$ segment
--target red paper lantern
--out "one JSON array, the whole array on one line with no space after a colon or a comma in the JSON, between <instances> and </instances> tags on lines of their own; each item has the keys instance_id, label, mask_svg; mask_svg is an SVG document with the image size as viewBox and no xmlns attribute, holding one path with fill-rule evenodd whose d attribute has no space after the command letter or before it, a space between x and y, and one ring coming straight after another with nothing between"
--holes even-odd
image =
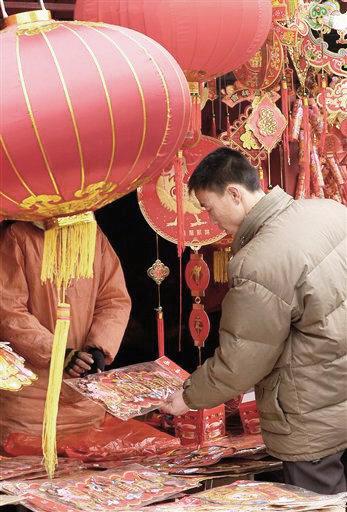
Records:
<instances>
[{"instance_id":1,"label":"red paper lantern","mask_svg":"<svg viewBox=\"0 0 347 512\"><path fill-rule=\"evenodd\" d=\"M167 166L183 142L188 126L190 111L190 98L185 78L177 63L165 49L147 37L129 29L101 24L77 22L58 22L49 19L48 11L37 11L44 20L9 26L0 33L2 49L1 72L6 79L3 84L1 125L2 161L0 203L0 217L26 220L38 220L96 209L118 198L145 183Z\"/></svg>"},{"instance_id":2,"label":"red paper lantern","mask_svg":"<svg viewBox=\"0 0 347 512\"><path fill-rule=\"evenodd\" d=\"M79 19L100 21L128 27L143 33L154 39L164 46L177 60L189 81L204 81L226 73L246 63L264 43L271 26L272 16L272 0L216 0L212 1L182 0L77 0L76 4L75 17Z\"/></svg>"}]
</instances>

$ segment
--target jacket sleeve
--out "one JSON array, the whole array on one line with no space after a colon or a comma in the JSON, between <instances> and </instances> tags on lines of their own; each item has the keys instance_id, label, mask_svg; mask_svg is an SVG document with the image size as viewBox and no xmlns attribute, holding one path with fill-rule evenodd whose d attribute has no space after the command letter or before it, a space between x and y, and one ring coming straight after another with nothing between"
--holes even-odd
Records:
<instances>
[{"instance_id":1,"label":"jacket sleeve","mask_svg":"<svg viewBox=\"0 0 347 512\"><path fill-rule=\"evenodd\" d=\"M239 278L234 278L233 287L228 292L223 302L220 329L219 345L212 358L207 359L205 363L191 375L190 384L186 388L183 396L186 403L191 409L210 408L220 404L248 390L270 373L283 350L284 343L289 334L291 321L291 306L262 285L247 279Z\"/></svg>"},{"instance_id":2,"label":"jacket sleeve","mask_svg":"<svg viewBox=\"0 0 347 512\"><path fill-rule=\"evenodd\" d=\"M11 226L7 228L1 239L0 250L0 339L11 343L14 350L36 368L47 368L50 362L53 334L39 322L37 318L29 312L28 307L29 292L25 274L25 260L22 245Z\"/></svg>"},{"instance_id":3,"label":"jacket sleeve","mask_svg":"<svg viewBox=\"0 0 347 512\"><path fill-rule=\"evenodd\" d=\"M85 348L92 347L98 348L104 352L106 364L111 364L118 351L128 322L131 309L131 300L127 291L123 271L119 259L103 233L102 235L102 253L100 274L100 278L97 297L94 311L92 324L85 342Z\"/></svg>"}]
</instances>

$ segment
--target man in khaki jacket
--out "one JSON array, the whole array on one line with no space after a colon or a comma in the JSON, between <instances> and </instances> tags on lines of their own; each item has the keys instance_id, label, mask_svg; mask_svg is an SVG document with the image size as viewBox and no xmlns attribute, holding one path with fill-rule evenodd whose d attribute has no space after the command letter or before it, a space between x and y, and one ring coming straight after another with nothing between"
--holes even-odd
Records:
<instances>
[{"instance_id":1,"label":"man in khaki jacket","mask_svg":"<svg viewBox=\"0 0 347 512\"><path fill-rule=\"evenodd\" d=\"M233 256L229 264L229 290L223 302L220 329L220 345L213 356L194 372L181 391L177 392L164 410L172 414L182 414L189 409L211 408L255 387L263 437L269 453L283 461L285 481L317 492L331 494L347 490L342 459L343 453L347 446L347 365L346 356L347 336L346 208L331 200L295 200L278 187L265 195L260 186L257 172L241 154L228 148L220 148L206 157L196 169L189 182L189 188L219 227L234 235Z\"/></svg>"}]
</instances>

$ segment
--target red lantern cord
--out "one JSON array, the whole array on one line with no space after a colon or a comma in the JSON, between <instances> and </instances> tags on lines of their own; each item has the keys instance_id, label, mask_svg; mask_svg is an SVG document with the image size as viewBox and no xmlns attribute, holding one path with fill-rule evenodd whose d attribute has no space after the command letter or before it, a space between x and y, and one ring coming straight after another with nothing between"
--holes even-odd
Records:
<instances>
[{"instance_id":1,"label":"red lantern cord","mask_svg":"<svg viewBox=\"0 0 347 512\"><path fill-rule=\"evenodd\" d=\"M321 100L323 115L323 128L321 137L320 152L322 156L324 153L326 140L327 126L327 119L326 98L326 92L327 82L325 77L322 77L321 88Z\"/></svg>"},{"instance_id":2,"label":"red lantern cord","mask_svg":"<svg viewBox=\"0 0 347 512\"><path fill-rule=\"evenodd\" d=\"M183 171L182 166L183 154L180 150L174 160L175 176L176 201L177 211L177 243L178 257L181 258L183 252L185 247L184 226L184 216L183 193Z\"/></svg>"},{"instance_id":3,"label":"red lantern cord","mask_svg":"<svg viewBox=\"0 0 347 512\"><path fill-rule=\"evenodd\" d=\"M310 197L310 136L309 113L309 104L307 96L304 96L303 101L303 133L304 137L303 152L303 162L305 177L305 197L308 198Z\"/></svg>"},{"instance_id":4,"label":"red lantern cord","mask_svg":"<svg viewBox=\"0 0 347 512\"><path fill-rule=\"evenodd\" d=\"M283 133L283 145L284 155L287 161L290 166L290 161L289 138L289 130L288 126L289 120L289 114L288 93L288 89L286 77L284 76L281 83L281 100L282 112L286 119L287 125Z\"/></svg>"}]
</instances>

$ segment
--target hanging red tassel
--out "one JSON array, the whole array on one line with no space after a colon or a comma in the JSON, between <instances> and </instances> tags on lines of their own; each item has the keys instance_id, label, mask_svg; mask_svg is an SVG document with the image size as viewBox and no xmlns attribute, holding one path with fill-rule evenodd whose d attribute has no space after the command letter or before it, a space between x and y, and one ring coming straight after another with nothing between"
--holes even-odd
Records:
<instances>
[{"instance_id":1,"label":"hanging red tassel","mask_svg":"<svg viewBox=\"0 0 347 512\"><path fill-rule=\"evenodd\" d=\"M164 323L163 312L161 307L160 307L156 310L157 312L157 335L158 351L159 357L161 357L165 355L165 351L164 338L165 340L164 333Z\"/></svg>"},{"instance_id":2,"label":"hanging red tassel","mask_svg":"<svg viewBox=\"0 0 347 512\"><path fill-rule=\"evenodd\" d=\"M303 96L303 138L304 136L303 145L303 161L305 176L305 197L308 198L310 197L310 135L309 112L309 104L307 96Z\"/></svg>"},{"instance_id":3,"label":"hanging red tassel","mask_svg":"<svg viewBox=\"0 0 347 512\"><path fill-rule=\"evenodd\" d=\"M282 112L286 119L287 123L286 127L283 133L283 144L284 156L290 166L290 161L289 138L289 129L288 125L289 121L289 114L288 93L288 89L286 77L284 75L281 82L281 98Z\"/></svg>"},{"instance_id":4,"label":"hanging red tassel","mask_svg":"<svg viewBox=\"0 0 347 512\"><path fill-rule=\"evenodd\" d=\"M323 155L325 150L326 137L327 129L327 119L326 98L326 92L327 82L325 77L322 77L321 86L321 100L323 115L323 128L321 137L320 150L320 154Z\"/></svg>"},{"instance_id":5,"label":"hanging red tassel","mask_svg":"<svg viewBox=\"0 0 347 512\"><path fill-rule=\"evenodd\" d=\"M176 201L177 211L177 243L178 257L181 258L183 252L185 247L184 224L184 215L183 192L183 171L182 166L183 154L180 150L174 160L175 178Z\"/></svg>"}]
</instances>

